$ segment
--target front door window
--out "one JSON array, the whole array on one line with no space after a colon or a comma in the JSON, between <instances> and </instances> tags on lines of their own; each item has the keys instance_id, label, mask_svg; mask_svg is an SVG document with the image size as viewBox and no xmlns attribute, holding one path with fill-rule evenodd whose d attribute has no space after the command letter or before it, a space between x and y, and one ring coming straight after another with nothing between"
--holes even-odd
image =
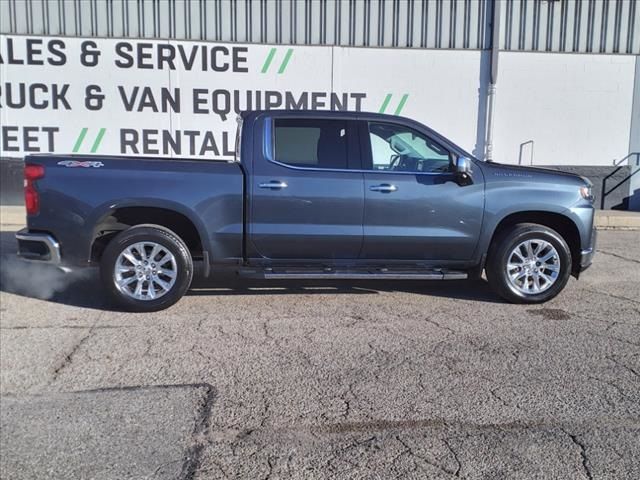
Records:
<instances>
[{"instance_id":1,"label":"front door window","mask_svg":"<svg viewBox=\"0 0 640 480\"><path fill-rule=\"evenodd\" d=\"M451 155L449 151L426 136L405 126L393 124L369 122L369 136L371 144L372 160L372 169L376 171L425 173L448 172L451 168Z\"/></svg>"}]
</instances>

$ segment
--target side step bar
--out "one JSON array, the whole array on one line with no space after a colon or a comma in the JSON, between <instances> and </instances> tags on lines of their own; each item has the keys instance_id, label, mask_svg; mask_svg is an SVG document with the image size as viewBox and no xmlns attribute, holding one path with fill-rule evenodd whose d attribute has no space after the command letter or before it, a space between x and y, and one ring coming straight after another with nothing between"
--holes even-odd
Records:
<instances>
[{"instance_id":1,"label":"side step bar","mask_svg":"<svg viewBox=\"0 0 640 480\"><path fill-rule=\"evenodd\" d=\"M392 271L384 272L379 270L370 272L362 271L342 271L338 270L334 271L275 271L267 269L262 272L245 273L249 276L257 276L267 279L290 279L313 280L379 280L463 280L468 278L467 272L459 271L434 271L396 272Z\"/></svg>"}]
</instances>

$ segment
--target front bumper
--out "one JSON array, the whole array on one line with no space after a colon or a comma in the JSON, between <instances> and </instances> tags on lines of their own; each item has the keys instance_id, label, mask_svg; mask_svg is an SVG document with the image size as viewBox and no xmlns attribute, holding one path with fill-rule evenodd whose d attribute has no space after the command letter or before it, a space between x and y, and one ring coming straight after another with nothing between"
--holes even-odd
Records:
<instances>
[{"instance_id":1,"label":"front bumper","mask_svg":"<svg viewBox=\"0 0 640 480\"><path fill-rule=\"evenodd\" d=\"M56 239L51 234L40 232L31 232L26 228L17 232L15 236L18 242L18 256L24 260L40 262L59 266L62 261L61 259L60 246Z\"/></svg>"},{"instance_id":2,"label":"front bumper","mask_svg":"<svg viewBox=\"0 0 640 480\"><path fill-rule=\"evenodd\" d=\"M591 240L589 248L581 250L580 267L580 272L586 270L591 264L596 251L597 232L594 228L592 231Z\"/></svg>"}]
</instances>

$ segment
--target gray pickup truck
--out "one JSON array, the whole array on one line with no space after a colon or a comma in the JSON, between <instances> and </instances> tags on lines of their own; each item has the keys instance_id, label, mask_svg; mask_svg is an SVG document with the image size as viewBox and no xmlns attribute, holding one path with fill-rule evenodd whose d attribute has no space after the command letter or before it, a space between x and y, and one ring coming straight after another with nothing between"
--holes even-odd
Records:
<instances>
[{"instance_id":1,"label":"gray pickup truck","mask_svg":"<svg viewBox=\"0 0 640 480\"><path fill-rule=\"evenodd\" d=\"M229 272L268 279L328 279L435 280L479 278L484 270L491 287L508 302L537 303L551 299L564 288L570 275L578 276L591 263L595 244L593 200L589 180L568 173L483 162L424 125L405 118L356 112L258 111L242 114L239 121L234 162L108 156L44 155L28 156L25 161L25 194L28 227L17 233L20 257L70 268L99 265L105 290L121 307L141 312L163 309L178 301L189 288L195 271L205 276Z\"/></svg>"}]
</instances>

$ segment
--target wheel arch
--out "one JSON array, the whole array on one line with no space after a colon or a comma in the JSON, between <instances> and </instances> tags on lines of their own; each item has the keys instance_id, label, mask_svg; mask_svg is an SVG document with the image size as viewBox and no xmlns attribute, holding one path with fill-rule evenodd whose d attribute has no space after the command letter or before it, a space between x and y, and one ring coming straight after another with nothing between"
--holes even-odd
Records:
<instances>
[{"instance_id":1,"label":"wheel arch","mask_svg":"<svg viewBox=\"0 0 640 480\"><path fill-rule=\"evenodd\" d=\"M569 247L571 253L572 263L572 275L576 276L579 272L580 268L581 248L581 239L578 227L570 217L556 212L531 210L510 213L497 222L486 248L487 256L493 244L501 234L517 224L526 223L531 223L545 226L554 230L563 238Z\"/></svg>"},{"instance_id":2,"label":"wheel arch","mask_svg":"<svg viewBox=\"0 0 640 480\"><path fill-rule=\"evenodd\" d=\"M111 204L96 215L90 241L89 258L90 262L98 262L107 244L119 232L136 225L145 224L155 224L167 228L172 231L184 241L194 259L199 259L206 256L209 248L205 229L193 214L180 206L172 203L150 203L138 201L130 201L117 204Z\"/></svg>"}]
</instances>

